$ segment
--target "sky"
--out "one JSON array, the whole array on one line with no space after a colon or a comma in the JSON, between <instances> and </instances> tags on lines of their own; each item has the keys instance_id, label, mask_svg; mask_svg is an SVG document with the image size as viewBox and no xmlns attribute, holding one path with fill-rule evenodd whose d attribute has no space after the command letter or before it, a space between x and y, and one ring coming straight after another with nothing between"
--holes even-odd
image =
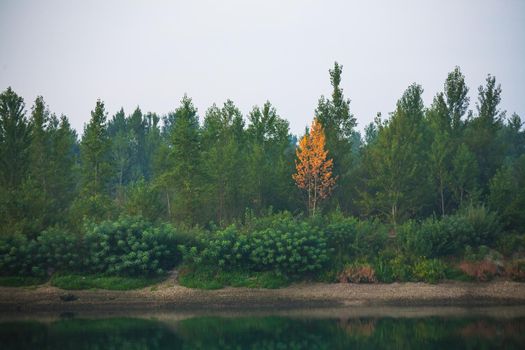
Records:
<instances>
[{"instance_id":1,"label":"sky","mask_svg":"<svg viewBox=\"0 0 525 350\"><path fill-rule=\"evenodd\" d=\"M145 112L167 113L174 110L185 93L192 98L202 120L208 107L215 103L220 106L228 99L232 99L245 115L256 105L271 101L280 116L290 121L291 132L301 134L313 118L318 98L332 94L328 72L336 61L343 65L342 87L361 131L380 111L385 116L395 109L395 104L409 84L416 82L424 87L424 102L428 106L437 92L441 91L448 72L460 65L470 89L471 109L475 109L478 86L485 82L487 74L495 75L503 90L501 107L509 116L516 111L525 121L525 0L334 1L284 0L160 1L49 1L0 0L0 91L10 86L25 99L28 111L37 95L42 95L53 113L67 115L75 129L81 133L98 98L104 101L110 117L122 107L130 114L138 105Z\"/></svg>"}]
</instances>

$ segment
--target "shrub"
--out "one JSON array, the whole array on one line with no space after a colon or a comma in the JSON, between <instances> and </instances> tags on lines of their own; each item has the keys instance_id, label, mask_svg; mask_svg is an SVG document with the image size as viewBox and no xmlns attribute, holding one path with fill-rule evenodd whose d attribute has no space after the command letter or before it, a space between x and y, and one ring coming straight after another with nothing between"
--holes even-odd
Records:
<instances>
[{"instance_id":1,"label":"shrub","mask_svg":"<svg viewBox=\"0 0 525 350\"><path fill-rule=\"evenodd\" d=\"M398 227L397 232L397 239L401 247L404 252L410 252L417 255L422 256L431 256L433 248L432 245L432 241L426 237L421 229L419 224L412 220L409 220L402 225Z\"/></svg>"},{"instance_id":2,"label":"shrub","mask_svg":"<svg viewBox=\"0 0 525 350\"><path fill-rule=\"evenodd\" d=\"M472 229L469 236L463 241L464 244L468 244L472 246L489 245L497 239L501 231L501 225L495 212L490 212L485 206L470 206L460 213L468 222L471 225Z\"/></svg>"},{"instance_id":3,"label":"shrub","mask_svg":"<svg viewBox=\"0 0 525 350\"><path fill-rule=\"evenodd\" d=\"M116 221L105 221L98 224L87 224L86 233L84 239L87 251L86 268L89 272L119 275L162 274L180 261L180 255L177 249L177 235L175 230L169 225L154 226L150 223L138 217L121 218Z\"/></svg>"},{"instance_id":4,"label":"shrub","mask_svg":"<svg viewBox=\"0 0 525 350\"><path fill-rule=\"evenodd\" d=\"M26 237L20 234L14 234L12 235L7 235L0 237L0 271L2 275L31 275L37 272L42 272L40 268L36 267L32 258L36 252L36 246L32 240L28 240Z\"/></svg>"},{"instance_id":5,"label":"shrub","mask_svg":"<svg viewBox=\"0 0 525 350\"><path fill-rule=\"evenodd\" d=\"M227 270L241 269L255 271L273 271L290 276L303 274L319 270L328 260L328 250L325 236L323 232L304 221L299 222L287 214L280 214L251 222L249 227L256 230L247 232L247 227L238 229L235 225L230 226L225 229L201 234L196 245L181 247L185 262L202 267L206 266L217 267ZM264 226L260 224L264 222Z\"/></svg>"},{"instance_id":6,"label":"shrub","mask_svg":"<svg viewBox=\"0 0 525 350\"><path fill-rule=\"evenodd\" d=\"M460 213L444 217L440 220L433 218L426 219L420 223L413 221L409 221L400 226L398 230L398 240L403 250L412 254L431 258L456 254L461 251L462 247L466 245L477 246L492 243L499 234L500 228L496 215L490 212L483 207L470 207Z\"/></svg>"},{"instance_id":7,"label":"shrub","mask_svg":"<svg viewBox=\"0 0 525 350\"><path fill-rule=\"evenodd\" d=\"M493 278L496 274L498 269L497 265L493 262L488 260L483 260L481 261L462 261L459 265L460 270L464 272L467 275L474 278L479 281L487 281Z\"/></svg>"},{"instance_id":8,"label":"shrub","mask_svg":"<svg viewBox=\"0 0 525 350\"><path fill-rule=\"evenodd\" d=\"M429 283L436 283L441 280L445 278L446 274L446 265L439 260L435 259L421 259L414 265L413 272L414 277L418 280L423 281Z\"/></svg>"},{"instance_id":9,"label":"shrub","mask_svg":"<svg viewBox=\"0 0 525 350\"><path fill-rule=\"evenodd\" d=\"M250 237L249 244L250 253L249 258L255 270L274 270L289 275L298 275L319 270L328 260L328 252L326 240L323 232L311 226L306 222L298 222L291 218L279 218L272 223L270 228L255 232Z\"/></svg>"},{"instance_id":10,"label":"shrub","mask_svg":"<svg viewBox=\"0 0 525 350\"><path fill-rule=\"evenodd\" d=\"M511 279L512 280L520 282L525 282L525 259L518 259L520 260L515 260L510 262L506 264L505 269L505 276Z\"/></svg>"},{"instance_id":11,"label":"shrub","mask_svg":"<svg viewBox=\"0 0 525 350\"><path fill-rule=\"evenodd\" d=\"M366 263L358 263L347 267L339 274L338 279L340 283L348 283L346 282L355 283L373 283L377 282L375 272L372 266Z\"/></svg>"},{"instance_id":12,"label":"shrub","mask_svg":"<svg viewBox=\"0 0 525 350\"><path fill-rule=\"evenodd\" d=\"M505 234L499 237L499 238L496 242L496 249L506 256L511 256L514 254L521 254L525 253L525 235L512 234L508 233L510 234Z\"/></svg>"},{"instance_id":13,"label":"shrub","mask_svg":"<svg viewBox=\"0 0 525 350\"><path fill-rule=\"evenodd\" d=\"M396 281L404 282L405 281L411 281L413 278L413 269L412 267L414 258L408 255L393 251L385 250L374 260L374 267L377 278L380 282L390 283Z\"/></svg>"},{"instance_id":14,"label":"shrub","mask_svg":"<svg viewBox=\"0 0 525 350\"><path fill-rule=\"evenodd\" d=\"M351 217L346 218L341 215L335 214L330 217L326 226L324 229L329 247L333 250L333 262L336 267L340 267L357 258L366 258L371 256L375 256L385 247L388 237L385 226L376 220L370 221L360 221L355 218Z\"/></svg>"},{"instance_id":15,"label":"shrub","mask_svg":"<svg viewBox=\"0 0 525 350\"><path fill-rule=\"evenodd\" d=\"M235 225L231 225L226 228L212 233L208 232L200 233L197 239L197 245L189 246L183 244L180 248L183 253L184 259L187 263L208 266L213 266L228 269L233 269L239 267L248 260L249 248L248 238L246 234L241 234Z\"/></svg>"},{"instance_id":16,"label":"shrub","mask_svg":"<svg viewBox=\"0 0 525 350\"><path fill-rule=\"evenodd\" d=\"M42 269L38 274L48 273L49 274L56 270L67 271L80 271L84 266L82 258L83 250L81 241L78 235L73 234L57 227L42 232L36 239L37 253L33 258L38 269Z\"/></svg>"}]
</instances>

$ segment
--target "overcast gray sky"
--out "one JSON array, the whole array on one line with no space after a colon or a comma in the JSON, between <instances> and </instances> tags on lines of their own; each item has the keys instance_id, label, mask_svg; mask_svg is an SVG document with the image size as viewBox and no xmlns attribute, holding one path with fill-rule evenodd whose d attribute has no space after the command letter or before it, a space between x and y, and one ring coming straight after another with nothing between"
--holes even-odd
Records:
<instances>
[{"instance_id":1,"label":"overcast gray sky","mask_svg":"<svg viewBox=\"0 0 525 350\"><path fill-rule=\"evenodd\" d=\"M192 97L201 117L214 102L220 105L230 97L246 115L252 106L270 100L276 107L280 115L290 121L292 133L299 134L311 122L319 96L331 94L328 71L336 60L344 66L342 86L361 129L380 111L385 115L394 109L395 103L409 84L416 82L423 85L425 104L429 104L437 91L441 91L447 74L456 65L460 66L471 89L471 109L475 108L477 87L484 82L487 73L495 74L503 89L502 109L525 116L525 0L354 1L286 1L282 0L180 1L42 1L0 0L0 90L10 86L25 99L28 110L37 95L42 95L53 112L67 115L76 129L81 131L98 97L105 102L110 116L122 106L129 113L138 105L144 110L163 114L175 109L184 93Z\"/></svg>"}]
</instances>

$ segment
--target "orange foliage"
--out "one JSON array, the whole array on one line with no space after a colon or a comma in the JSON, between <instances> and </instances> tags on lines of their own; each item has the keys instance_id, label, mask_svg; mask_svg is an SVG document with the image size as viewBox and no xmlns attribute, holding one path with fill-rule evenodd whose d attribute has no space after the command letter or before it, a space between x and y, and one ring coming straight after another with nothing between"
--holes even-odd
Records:
<instances>
[{"instance_id":1,"label":"orange foliage","mask_svg":"<svg viewBox=\"0 0 525 350\"><path fill-rule=\"evenodd\" d=\"M375 271L370 265L366 264L367 265L353 266L347 267L339 274L338 278L340 283L348 283L346 282L355 283L376 283L377 279L375 275Z\"/></svg>"},{"instance_id":2,"label":"orange foliage","mask_svg":"<svg viewBox=\"0 0 525 350\"><path fill-rule=\"evenodd\" d=\"M296 151L297 158L296 163L296 173L292 175L298 187L307 192L308 200L308 208L311 215L315 215L316 208L319 201L328 197L335 184L336 179L332 175L333 159L327 159L328 152L325 148L326 138L321 123L314 119L310 131L300 140L299 145Z\"/></svg>"},{"instance_id":3,"label":"orange foliage","mask_svg":"<svg viewBox=\"0 0 525 350\"><path fill-rule=\"evenodd\" d=\"M498 269L494 262L486 260L476 262L470 261L462 261L459 265L459 269L463 271L467 275L475 278L479 281L487 281L493 278L497 273Z\"/></svg>"}]
</instances>

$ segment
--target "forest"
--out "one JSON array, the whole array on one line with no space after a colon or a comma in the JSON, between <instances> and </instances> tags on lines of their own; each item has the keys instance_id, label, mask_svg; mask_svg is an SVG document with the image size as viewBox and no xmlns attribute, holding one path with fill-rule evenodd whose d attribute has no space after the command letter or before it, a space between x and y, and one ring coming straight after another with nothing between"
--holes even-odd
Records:
<instances>
[{"instance_id":1,"label":"forest","mask_svg":"<svg viewBox=\"0 0 525 350\"><path fill-rule=\"evenodd\" d=\"M463 73L457 66L445 77L443 90L436 93L430 106L423 105L423 87L415 83L406 88L388 117L378 116L359 133L351 104L341 88L343 67L336 62L328 72L333 94L320 97L304 135L291 135L289 124L268 100L244 115L231 100L209 107L202 116L188 96L184 96L173 112L163 115L137 109L109 115L102 100L97 100L81 136L71 126L66 116L52 113L41 95L29 106L9 87L0 96L0 277L9 282L15 276L50 280L57 286L83 287L115 277L158 279L176 267L180 272L180 282L188 287L219 288L225 285L277 287L295 280L362 282L424 281L433 283L446 279L485 281L497 277L525 281L525 131L520 116L501 111L502 88L491 74L477 91L477 101L471 102ZM79 285L75 276L89 277Z\"/></svg>"}]
</instances>

